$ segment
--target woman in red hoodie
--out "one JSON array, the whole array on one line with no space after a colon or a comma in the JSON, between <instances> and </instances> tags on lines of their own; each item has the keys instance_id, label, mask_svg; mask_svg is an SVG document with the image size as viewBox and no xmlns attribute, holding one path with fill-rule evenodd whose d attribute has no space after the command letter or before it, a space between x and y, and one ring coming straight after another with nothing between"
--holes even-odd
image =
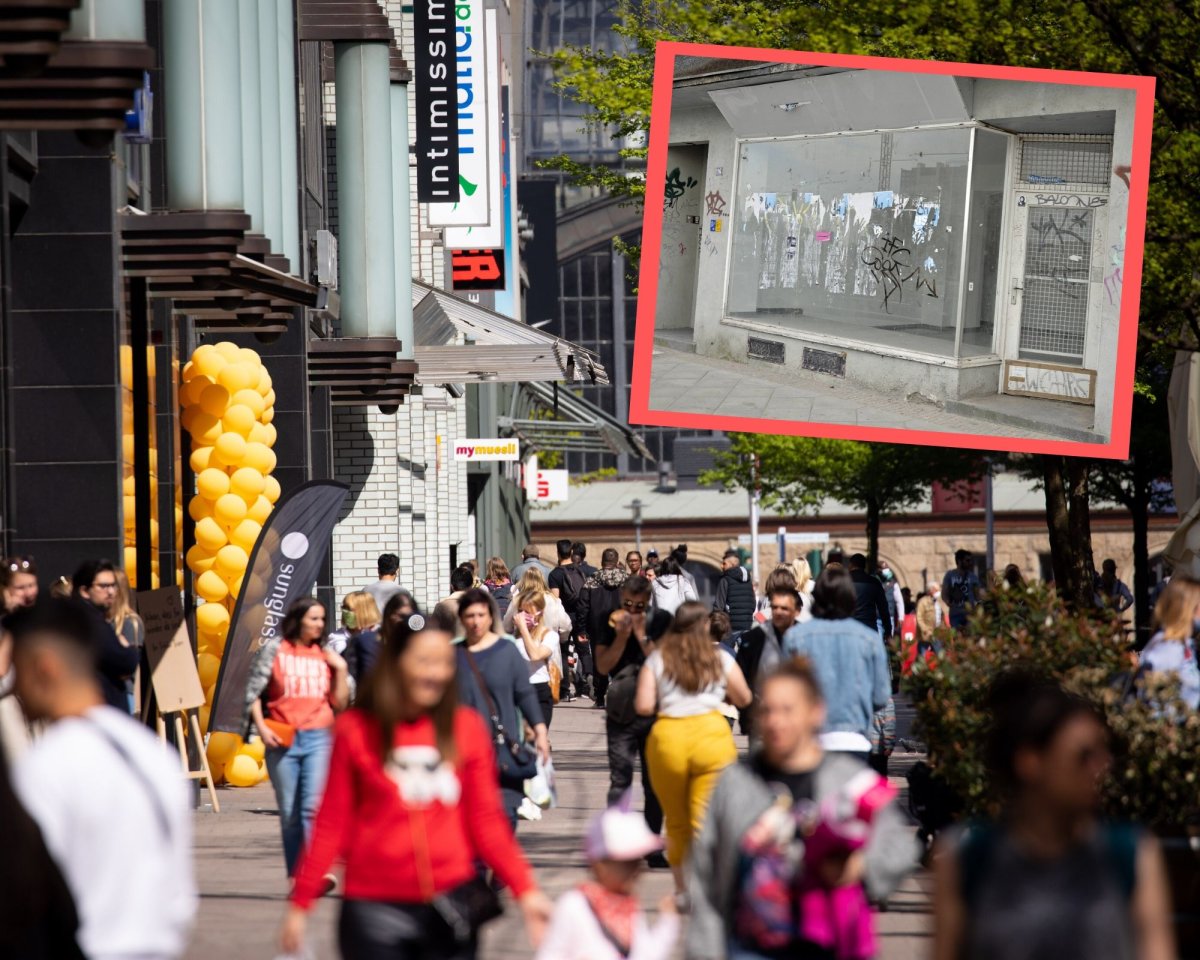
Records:
<instances>
[{"instance_id":1,"label":"woman in red hoodie","mask_svg":"<svg viewBox=\"0 0 1200 960\"><path fill-rule=\"evenodd\" d=\"M422 957L470 960L475 956L477 930L463 923L461 889L478 891L477 860L491 868L519 902L531 941L538 944L551 910L509 828L496 779L496 760L488 728L477 712L457 705L452 625L415 613L393 626L371 679L354 707L338 717L326 789L308 847L300 861L280 939L285 952L299 952L304 939L307 912L326 887L324 878L336 859L345 863L344 898L339 925L339 949L346 960Z\"/></svg>"}]
</instances>

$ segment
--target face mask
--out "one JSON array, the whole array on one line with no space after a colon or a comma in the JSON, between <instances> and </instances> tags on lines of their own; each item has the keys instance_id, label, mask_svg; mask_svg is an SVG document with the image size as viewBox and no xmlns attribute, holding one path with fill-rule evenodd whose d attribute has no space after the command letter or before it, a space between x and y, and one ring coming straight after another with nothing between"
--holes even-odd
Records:
<instances>
[{"instance_id":1,"label":"face mask","mask_svg":"<svg viewBox=\"0 0 1200 960\"><path fill-rule=\"evenodd\" d=\"M357 627L357 619L353 610L344 610L342 616L342 622L345 627L352 630Z\"/></svg>"}]
</instances>

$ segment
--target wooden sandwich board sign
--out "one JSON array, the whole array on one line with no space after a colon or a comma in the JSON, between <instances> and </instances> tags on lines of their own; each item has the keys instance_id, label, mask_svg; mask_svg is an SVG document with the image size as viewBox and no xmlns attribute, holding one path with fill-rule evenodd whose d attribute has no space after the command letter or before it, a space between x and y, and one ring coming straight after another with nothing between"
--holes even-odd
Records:
<instances>
[{"instance_id":1,"label":"wooden sandwich board sign","mask_svg":"<svg viewBox=\"0 0 1200 960\"><path fill-rule=\"evenodd\" d=\"M145 627L145 648L158 710L156 728L165 745L167 717L173 717L174 733L185 778L205 781L215 813L220 810L196 710L205 704L205 696L200 680L183 610L181 592L173 587L137 592L136 605ZM192 770L187 755L185 721L189 727L201 763L200 770Z\"/></svg>"}]
</instances>

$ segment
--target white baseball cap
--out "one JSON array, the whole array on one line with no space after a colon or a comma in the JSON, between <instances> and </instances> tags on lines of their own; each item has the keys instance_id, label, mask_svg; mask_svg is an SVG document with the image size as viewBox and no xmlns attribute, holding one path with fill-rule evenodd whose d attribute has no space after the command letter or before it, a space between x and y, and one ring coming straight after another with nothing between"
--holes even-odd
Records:
<instances>
[{"instance_id":1,"label":"white baseball cap","mask_svg":"<svg viewBox=\"0 0 1200 960\"><path fill-rule=\"evenodd\" d=\"M663 848L662 838L651 832L642 814L632 810L632 791L628 790L618 802L593 818L589 825L585 840L585 852L589 861L611 860L618 861L635 861Z\"/></svg>"}]
</instances>

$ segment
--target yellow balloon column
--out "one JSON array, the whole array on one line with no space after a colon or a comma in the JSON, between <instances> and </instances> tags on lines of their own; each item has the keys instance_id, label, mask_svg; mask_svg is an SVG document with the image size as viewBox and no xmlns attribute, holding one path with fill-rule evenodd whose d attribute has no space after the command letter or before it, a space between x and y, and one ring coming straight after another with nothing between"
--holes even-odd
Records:
<instances>
[{"instance_id":1,"label":"yellow balloon column","mask_svg":"<svg viewBox=\"0 0 1200 960\"><path fill-rule=\"evenodd\" d=\"M187 507L194 524L194 545L187 551L186 562L193 575L194 592L202 601L196 612L199 675L206 694L206 704L200 711L201 729L207 733L212 698L233 612L249 562L249 555L280 492L279 482L271 475L276 465L274 414L275 395L270 376L256 351L228 342L200 345L182 371L181 420L192 441L190 465L196 479L196 492ZM215 733L208 739L207 754L214 776L237 786L252 786L266 777L261 743L246 744L235 734Z\"/></svg>"}]
</instances>

